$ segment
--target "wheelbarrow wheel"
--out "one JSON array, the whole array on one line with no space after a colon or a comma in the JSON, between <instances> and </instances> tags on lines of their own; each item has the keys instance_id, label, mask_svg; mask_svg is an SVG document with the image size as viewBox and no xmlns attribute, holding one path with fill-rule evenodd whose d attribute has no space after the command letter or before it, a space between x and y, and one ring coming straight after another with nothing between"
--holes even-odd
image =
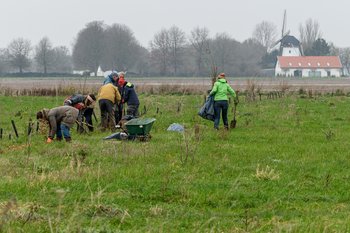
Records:
<instances>
[{"instance_id":1,"label":"wheelbarrow wheel","mask_svg":"<svg viewBox=\"0 0 350 233\"><path fill-rule=\"evenodd\" d=\"M149 135L146 135L139 137L139 140L142 142L146 142L150 140L151 139L151 135L147 134Z\"/></svg>"}]
</instances>

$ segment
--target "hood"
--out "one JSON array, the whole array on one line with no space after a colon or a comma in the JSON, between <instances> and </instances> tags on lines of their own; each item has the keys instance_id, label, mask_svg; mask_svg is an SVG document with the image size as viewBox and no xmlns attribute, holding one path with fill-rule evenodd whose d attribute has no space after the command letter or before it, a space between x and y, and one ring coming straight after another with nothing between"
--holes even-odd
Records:
<instances>
[{"instance_id":1,"label":"hood","mask_svg":"<svg viewBox=\"0 0 350 233\"><path fill-rule=\"evenodd\" d=\"M227 83L226 79L222 78L221 78L216 81L222 83Z\"/></svg>"},{"instance_id":2,"label":"hood","mask_svg":"<svg viewBox=\"0 0 350 233\"><path fill-rule=\"evenodd\" d=\"M133 88L134 86L132 83L128 82L127 82L126 86L130 88Z\"/></svg>"}]
</instances>

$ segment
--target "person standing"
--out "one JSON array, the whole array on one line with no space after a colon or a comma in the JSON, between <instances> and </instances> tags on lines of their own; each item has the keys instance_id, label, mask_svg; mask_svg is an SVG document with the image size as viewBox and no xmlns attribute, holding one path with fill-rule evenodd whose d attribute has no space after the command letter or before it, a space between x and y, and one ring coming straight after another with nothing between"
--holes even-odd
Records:
<instances>
[{"instance_id":1,"label":"person standing","mask_svg":"<svg viewBox=\"0 0 350 233\"><path fill-rule=\"evenodd\" d=\"M67 143L71 141L70 129L74 124L78 118L79 110L73 107L69 106L61 106L56 108L48 109L43 109L36 114L37 119L45 120L49 125L49 134L46 142L51 144L56 134L56 141L62 141L62 132L65 139Z\"/></svg>"},{"instance_id":2,"label":"person standing","mask_svg":"<svg viewBox=\"0 0 350 233\"><path fill-rule=\"evenodd\" d=\"M120 104L117 105L116 108L115 114L116 124L119 125L119 123L122 119L124 110L124 105L121 101ZM125 72L121 71L122 72L118 72L118 75L117 86L120 93L122 96L123 90L123 85L125 82Z\"/></svg>"},{"instance_id":3,"label":"person standing","mask_svg":"<svg viewBox=\"0 0 350 233\"><path fill-rule=\"evenodd\" d=\"M138 112L139 104L140 104L138 96L135 90L135 86L130 82L128 82L124 79L120 79L118 80L118 84L121 88L122 86L122 95L121 93L122 100L122 104L127 103L127 115L136 118L139 116L139 110Z\"/></svg>"},{"instance_id":4,"label":"person standing","mask_svg":"<svg viewBox=\"0 0 350 233\"><path fill-rule=\"evenodd\" d=\"M215 82L210 94L214 96L214 129L219 130L220 115L222 112L222 117L225 129L229 130L228 129L228 120L227 116L228 110L228 94L232 95L233 98L236 98L236 94L235 92L230 86L227 82L225 78L225 73L220 73L217 78L217 81Z\"/></svg>"},{"instance_id":5,"label":"person standing","mask_svg":"<svg viewBox=\"0 0 350 233\"><path fill-rule=\"evenodd\" d=\"M71 106L77 108L79 111L78 122L79 120L80 124L83 122L83 118L85 118L85 123L86 121L89 131L92 132L93 130L93 125L92 118L94 107L95 101L96 103L96 98L94 94L83 95L81 94L74 94L65 99L64 104L66 106ZM78 132L82 132L84 128L83 127L82 125L78 125Z\"/></svg>"},{"instance_id":6,"label":"person standing","mask_svg":"<svg viewBox=\"0 0 350 233\"><path fill-rule=\"evenodd\" d=\"M113 129L114 129L116 124L114 110L115 112L115 105L119 103L121 101L121 97L118 88L111 83L107 83L109 84L104 85L99 89L98 93L99 105L101 113L101 124L102 130L104 130L108 128Z\"/></svg>"}]
</instances>

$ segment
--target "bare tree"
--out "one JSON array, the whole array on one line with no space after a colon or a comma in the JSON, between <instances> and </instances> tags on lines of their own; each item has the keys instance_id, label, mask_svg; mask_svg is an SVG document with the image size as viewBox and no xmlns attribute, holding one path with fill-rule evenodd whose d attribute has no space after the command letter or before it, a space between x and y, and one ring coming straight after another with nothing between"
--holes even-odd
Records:
<instances>
[{"instance_id":1,"label":"bare tree","mask_svg":"<svg viewBox=\"0 0 350 233\"><path fill-rule=\"evenodd\" d=\"M203 60L207 52L209 44L209 31L207 28L203 28L195 27L191 32L190 38L189 39L191 44L195 51L195 62L197 67L196 74L198 76L203 74L204 72L202 71L203 67Z\"/></svg>"},{"instance_id":2,"label":"bare tree","mask_svg":"<svg viewBox=\"0 0 350 233\"><path fill-rule=\"evenodd\" d=\"M347 72L347 76L348 75L350 74L350 48L340 48L339 51L339 56L343 65L345 68Z\"/></svg>"},{"instance_id":3,"label":"bare tree","mask_svg":"<svg viewBox=\"0 0 350 233\"><path fill-rule=\"evenodd\" d=\"M241 43L237 52L236 55L240 59L236 59L236 62L233 67L237 72L233 72L238 76L250 76L250 77L259 75L261 70L261 65L260 65L262 58L266 52L265 47L259 43L254 39L248 39Z\"/></svg>"},{"instance_id":4,"label":"bare tree","mask_svg":"<svg viewBox=\"0 0 350 233\"><path fill-rule=\"evenodd\" d=\"M169 32L166 29L162 29L160 32L156 33L153 39L150 43L151 51L151 58L156 67L158 67L160 75L166 75L168 71L170 57L171 49L171 45Z\"/></svg>"},{"instance_id":5,"label":"bare tree","mask_svg":"<svg viewBox=\"0 0 350 233\"><path fill-rule=\"evenodd\" d=\"M53 62L52 63L51 70L54 72L64 73L68 73L72 71L73 66L72 62L72 58L71 56L68 48L64 46L57 46L52 49Z\"/></svg>"},{"instance_id":6,"label":"bare tree","mask_svg":"<svg viewBox=\"0 0 350 233\"><path fill-rule=\"evenodd\" d=\"M214 40L211 41L211 45L210 46L212 50L213 58L215 60L214 62L217 66L217 67L221 72L225 72L229 71L228 69L233 65L235 61L234 60L238 57L237 54L237 48L239 47L240 43L233 39L228 35L225 33L220 33L222 34L217 34L214 39Z\"/></svg>"},{"instance_id":7,"label":"bare tree","mask_svg":"<svg viewBox=\"0 0 350 233\"><path fill-rule=\"evenodd\" d=\"M148 76L150 72L150 52L145 48L144 47L140 47L139 51L139 55L136 62L135 67L135 71L140 74L144 76Z\"/></svg>"},{"instance_id":8,"label":"bare tree","mask_svg":"<svg viewBox=\"0 0 350 233\"><path fill-rule=\"evenodd\" d=\"M9 69L9 65L7 59L6 53L6 49L0 49L0 73L3 73L8 72Z\"/></svg>"},{"instance_id":9,"label":"bare tree","mask_svg":"<svg viewBox=\"0 0 350 233\"><path fill-rule=\"evenodd\" d=\"M102 21L94 21L87 24L85 28L81 30L78 34L77 39L73 47L73 55L72 53L73 58L74 66L79 69L87 69L94 72L97 76L97 70L102 61L104 54L104 34L105 26Z\"/></svg>"},{"instance_id":10,"label":"bare tree","mask_svg":"<svg viewBox=\"0 0 350 233\"><path fill-rule=\"evenodd\" d=\"M307 20L306 19L305 25L300 24L299 26L300 40L303 46L305 53L307 53L307 50L311 49L313 44L317 39L322 37L319 24L317 21L311 19L311 18Z\"/></svg>"},{"instance_id":11,"label":"bare tree","mask_svg":"<svg viewBox=\"0 0 350 233\"><path fill-rule=\"evenodd\" d=\"M170 55L170 59L171 65L173 69L173 75L176 76L180 67L182 64L182 60L184 49L186 44L186 40L185 33L176 26L172 26L169 30L168 35L169 33L170 45L171 52Z\"/></svg>"},{"instance_id":12,"label":"bare tree","mask_svg":"<svg viewBox=\"0 0 350 233\"><path fill-rule=\"evenodd\" d=\"M18 68L19 72L23 74L23 69L24 69L30 66L30 63L29 54L31 50L31 42L28 40L22 38L18 38L18 39L13 40L9 45L7 49L7 56L10 63L12 67Z\"/></svg>"},{"instance_id":13,"label":"bare tree","mask_svg":"<svg viewBox=\"0 0 350 233\"><path fill-rule=\"evenodd\" d=\"M47 74L48 67L51 65L52 65L53 59L52 44L50 41L48 37L45 37L41 39L35 49L35 57L34 57L37 63L43 70L44 74Z\"/></svg>"},{"instance_id":14,"label":"bare tree","mask_svg":"<svg viewBox=\"0 0 350 233\"><path fill-rule=\"evenodd\" d=\"M256 25L254 30L253 33L253 39L254 39L259 43L268 51L275 42L276 40L277 33L277 29L275 25L273 23L265 21L262 21L262 22Z\"/></svg>"},{"instance_id":15,"label":"bare tree","mask_svg":"<svg viewBox=\"0 0 350 233\"><path fill-rule=\"evenodd\" d=\"M117 24L113 24L111 27L107 27L105 31L105 41L104 64L104 68L109 69L119 68L123 70L127 70L130 68L134 67L136 63L139 56L140 50L139 52L140 47L139 43L136 39L131 29L124 25Z\"/></svg>"}]
</instances>

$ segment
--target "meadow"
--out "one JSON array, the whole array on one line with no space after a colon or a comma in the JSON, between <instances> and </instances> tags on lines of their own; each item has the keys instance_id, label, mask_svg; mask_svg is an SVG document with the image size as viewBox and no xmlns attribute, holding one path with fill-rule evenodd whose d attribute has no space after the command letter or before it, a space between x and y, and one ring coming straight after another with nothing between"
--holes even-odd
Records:
<instances>
[{"instance_id":1,"label":"meadow","mask_svg":"<svg viewBox=\"0 0 350 233\"><path fill-rule=\"evenodd\" d=\"M33 130L27 137L29 120L35 121L35 113L43 107L54 107L62 104L64 96L0 96L0 128L4 129L0 143L0 232L350 232L350 161L350 98L341 93L331 95L300 92L271 98L263 96L254 100L241 93L237 113L237 127L228 131L222 130L214 131L212 122L200 118L197 113L204 100L204 96L199 94L173 95L140 94L142 117L155 117L156 121L151 131L152 139L147 142L131 141L101 140L111 132L95 132L80 135L72 129L72 143L58 142L45 144L46 132ZM171 123L182 123L187 130L183 133L166 131ZM17 139L11 124L11 119L15 122L19 135ZM232 120L232 110L228 115Z\"/></svg>"}]
</instances>

